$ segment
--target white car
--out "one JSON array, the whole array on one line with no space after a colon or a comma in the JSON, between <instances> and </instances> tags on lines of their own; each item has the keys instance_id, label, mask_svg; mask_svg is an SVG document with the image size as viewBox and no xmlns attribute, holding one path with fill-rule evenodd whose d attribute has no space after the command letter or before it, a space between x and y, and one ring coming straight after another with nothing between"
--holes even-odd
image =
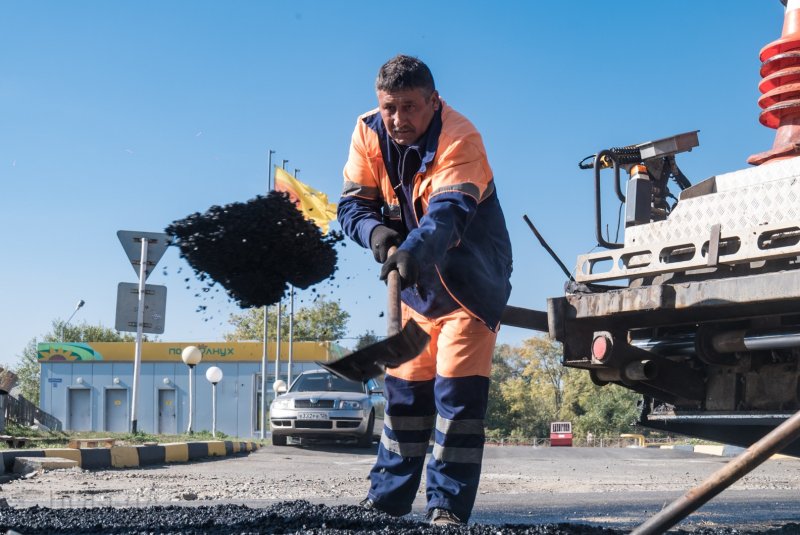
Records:
<instances>
[{"instance_id":1,"label":"white car","mask_svg":"<svg viewBox=\"0 0 800 535\"><path fill-rule=\"evenodd\" d=\"M280 446L286 445L289 437L320 438L355 438L360 447L371 447L374 439L379 438L383 427L385 401L382 383L375 379L362 383L343 379L327 371L320 369L303 372L294 380L288 392L278 395L270 405L270 427L273 445ZM275 386L276 394L286 389L280 380Z\"/></svg>"}]
</instances>

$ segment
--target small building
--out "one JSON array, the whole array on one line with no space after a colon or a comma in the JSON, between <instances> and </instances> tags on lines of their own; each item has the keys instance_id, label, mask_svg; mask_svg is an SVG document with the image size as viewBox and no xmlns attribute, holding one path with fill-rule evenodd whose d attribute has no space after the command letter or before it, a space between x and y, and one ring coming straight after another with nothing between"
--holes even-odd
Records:
<instances>
[{"instance_id":1,"label":"small building","mask_svg":"<svg viewBox=\"0 0 800 535\"><path fill-rule=\"evenodd\" d=\"M212 385L204 378L207 368L217 365L223 372L223 379L217 386L217 431L233 437L254 438L260 435L261 369L263 346L261 342L184 343L164 342L144 342L142 346L137 399L137 430L157 434L176 434L186 432L188 427L189 368L181 360L182 349L191 345L198 347L203 355L202 361L195 367L193 392L194 406L192 430L212 430ZM133 387L135 346L133 342L91 342L87 343L39 343L37 349L41 368L40 391L40 408L62 421L65 430L127 432L130 427ZM343 356L346 350L331 342L294 342L292 346L292 379L305 370L319 367L315 361L329 361ZM271 342L267 348L267 403L274 397L271 386L275 380L275 345ZM279 378L288 380L289 343L281 343Z\"/></svg>"},{"instance_id":2,"label":"small building","mask_svg":"<svg viewBox=\"0 0 800 535\"><path fill-rule=\"evenodd\" d=\"M553 447L565 446L570 447L573 445L573 438L571 422L551 422L550 437L550 445Z\"/></svg>"}]
</instances>

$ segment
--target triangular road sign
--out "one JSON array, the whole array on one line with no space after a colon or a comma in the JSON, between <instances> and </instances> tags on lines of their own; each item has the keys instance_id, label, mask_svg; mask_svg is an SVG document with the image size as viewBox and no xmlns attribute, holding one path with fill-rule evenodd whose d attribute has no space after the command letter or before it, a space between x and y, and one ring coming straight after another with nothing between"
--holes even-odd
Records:
<instances>
[{"instance_id":1,"label":"triangular road sign","mask_svg":"<svg viewBox=\"0 0 800 535\"><path fill-rule=\"evenodd\" d=\"M169 236L165 233L144 232L136 231L127 231L119 230L117 235L138 277L140 269L142 240L147 240L147 257L145 275L145 281L165 252L169 244Z\"/></svg>"}]
</instances>

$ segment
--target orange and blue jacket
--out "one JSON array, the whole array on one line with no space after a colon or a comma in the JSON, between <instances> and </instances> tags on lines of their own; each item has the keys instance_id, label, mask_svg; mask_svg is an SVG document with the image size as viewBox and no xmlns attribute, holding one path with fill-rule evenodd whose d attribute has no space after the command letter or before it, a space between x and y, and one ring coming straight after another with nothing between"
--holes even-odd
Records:
<instances>
[{"instance_id":1,"label":"orange and blue jacket","mask_svg":"<svg viewBox=\"0 0 800 535\"><path fill-rule=\"evenodd\" d=\"M349 157L344 169L344 186L337 217L345 233L363 247L369 248L370 233L378 225L387 225L407 236L399 248L410 252L420 264L420 277L416 286L403 289L401 299L422 315L435 318L453 310L442 310L449 302L462 307L493 330L497 329L511 290L512 251L503 213L500 206L492 174L480 134L469 121L442 101L442 106L436 113L420 147L421 163L409 184L399 184L397 176L391 177L387 168L392 168L391 140L377 109L359 117L351 141ZM393 181L404 201L402 206L393 186Z\"/></svg>"}]
</instances>

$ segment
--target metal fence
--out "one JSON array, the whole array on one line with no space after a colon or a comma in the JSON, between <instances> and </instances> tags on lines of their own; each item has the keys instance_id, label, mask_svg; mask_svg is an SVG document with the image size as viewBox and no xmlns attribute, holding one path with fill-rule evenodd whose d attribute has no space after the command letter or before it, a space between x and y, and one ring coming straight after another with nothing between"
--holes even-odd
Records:
<instances>
[{"instance_id":1,"label":"metal fence","mask_svg":"<svg viewBox=\"0 0 800 535\"><path fill-rule=\"evenodd\" d=\"M682 444L686 443L686 438L648 438L642 437L642 441L637 439L640 435L633 436L609 437L601 437L581 438L577 437L573 439L573 447L582 447L619 448L669 445ZM551 447L550 442L550 438L541 438L537 437L529 438L510 438L487 438L486 445L503 446L530 446L534 448L544 448Z\"/></svg>"},{"instance_id":2,"label":"metal fence","mask_svg":"<svg viewBox=\"0 0 800 535\"><path fill-rule=\"evenodd\" d=\"M17 398L10 395L5 396L5 421L14 423L24 426L29 426L37 422L45 426L53 431L61 431L63 426L61 421L48 413L44 412L34 404L27 400L21 395Z\"/></svg>"}]
</instances>

